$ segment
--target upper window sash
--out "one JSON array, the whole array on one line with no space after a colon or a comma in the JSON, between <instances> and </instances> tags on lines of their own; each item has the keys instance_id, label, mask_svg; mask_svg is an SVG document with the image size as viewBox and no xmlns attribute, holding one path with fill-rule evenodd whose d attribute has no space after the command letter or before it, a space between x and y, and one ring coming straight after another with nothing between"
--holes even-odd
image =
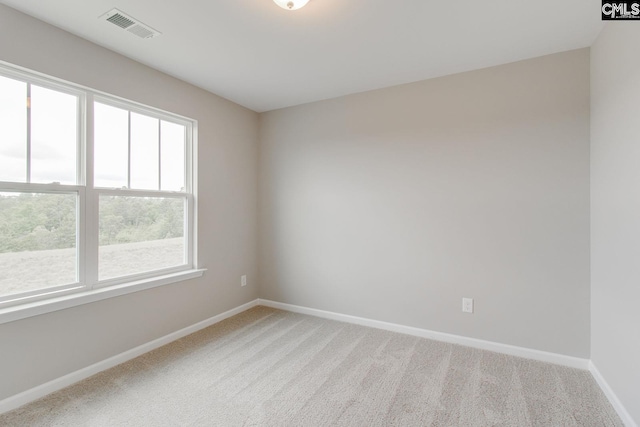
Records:
<instances>
[{"instance_id":1,"label":"upper window sash","mask_svg":"<svg viewBox=\"0 0 640 427\"><path fill-rule=\"evenodd\" d=\"M133 101L100 92L84 86L64 81L13 65L0 60L0 75L28 84L34 84L49 89L76 96L78 100L76 167L76 185L85 186L93 183L93 176L89 176L89 172L93 172L93 164L89 165L88 160L93 154L93 102L97 102L184 126L186 130L185 141L185 188L183 192L189 194L195 191L195 183L193 159L195 154L196 137L195 132L198 124L193 119L173 113L168 113L162 110Z\"/></svg>"},{"instance_id":2,"label":"upper window sash","mask_svg":"<svg viewBox=\"0 0 640 427\"><path fill-rule=\"evenodd\" d=\"M66 184L62 183L61 185L85 185L84 163L85 159L84 155L86 143L86 113L87 91L82 90L30 71L19 70L14 67L5 66L0 60L0 76L23 83L29 88L35 86L75 97L76 99L76 136L76 145L75 150L76 158L75 167L76 173L75 182L72 184ZM27 131L27 139L26 165L28 173L25 175L26 179L22 181L10 181L15 182L30 183L32 175L30 168L32 160L31 149L31 133L32 124L30 119L31 113L31 91L27 90L25 97L25 113L28 117L26 125L29 129ZM34 184L40 184L44 182L34 182Z\"/></svg>"},{"instance_id":3,"label":"upper window sash","mask_svg":"<svg viewBox=\"0 0 640 427\"><path fill-rule=\"evenodd\" d=\"M92 97L93 127L93 150L92 179L93 187L97 189L119 189L135 191L148 191L193 193L192 163L193 151L194 121L152 108L140 106L102 95ZM98 179L98 174L106 168L100 165L100 157L101 145L98 139L96 127L100 126L100 114L112 114L112 119L119 122L120 133L112 137L117 139L119 155L113 153L119 177L107 185L104 179ZM140 165L140 148L144 149L143 145L150 143L144 136L152 138L152 145L146 147L148 154L155 156L156 166L151 175L146 174L146 184L141 184L140 171L146 169ZM172 163L165 163L167 159L180 155L182 162L179 167L181 174L176 175L166 168L172 169ZM170 138L178 138L182 147L177 152L172 148ZM147 135L139 133L144 121L153 128L147 127ZM167 182L176 184L175 177L179 177L179 185L167 186ZM115 110L109 112L101 106L110 107ZM147 122L147 119L157 122Z\"/></svg>"}]
</instances>

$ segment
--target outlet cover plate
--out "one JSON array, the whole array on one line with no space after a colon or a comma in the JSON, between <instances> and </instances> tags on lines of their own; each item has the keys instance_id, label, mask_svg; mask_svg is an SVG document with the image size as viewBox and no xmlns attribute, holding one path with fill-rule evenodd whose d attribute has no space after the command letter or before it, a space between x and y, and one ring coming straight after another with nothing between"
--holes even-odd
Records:
<instances>
[{"instance_id":1,"label":"outlet cover plate","mask_svg":"<svg viewBox=\"0 0 640 427\"><path fill-rule=\"evenodd\" d=\"M472 298L463 298L462 301L462 311L466 313L473 313L474 309L474 303Z\"/></svg>"}]
</instances>

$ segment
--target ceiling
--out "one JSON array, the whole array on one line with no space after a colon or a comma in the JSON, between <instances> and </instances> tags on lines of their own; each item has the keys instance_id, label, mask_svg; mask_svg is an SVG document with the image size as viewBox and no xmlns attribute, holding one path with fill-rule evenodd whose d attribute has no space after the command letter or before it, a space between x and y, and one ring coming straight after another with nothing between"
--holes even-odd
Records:
<instances>
[{"instance_id":1,"label":"ceiling","mask_svg":"<svg viewBox=\"0 0 640 427\"><path fill-rule=\"evenodd\" d=\"M599 0L311 0L307 6L297 11L283 10L270 0L185 0L179 1L153 0L0 0L0 2L112 50L259 112L516 61L552 53L590 46L602 28ZM141 39L97 18L115 7L160 31L162 36L151 39Z\"/></svg>"}]
</instances>

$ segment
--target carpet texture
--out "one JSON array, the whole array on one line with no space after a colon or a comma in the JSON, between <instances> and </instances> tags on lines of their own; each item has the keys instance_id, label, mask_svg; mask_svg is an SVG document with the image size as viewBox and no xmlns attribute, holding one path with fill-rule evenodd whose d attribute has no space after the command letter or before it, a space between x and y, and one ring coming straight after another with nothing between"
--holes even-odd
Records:
<instances>
[{"instance_id":1,"label":"carpet texture","mask_svg":"<svg viewBox=\"0 0 640 427\"><path fill-rule=\"evenodd\" d=\"M400 334L261 307L257 307L8 413L0 416L1 426L408 426L624 426L588 372Z\"/></svg>"}]
</instances>

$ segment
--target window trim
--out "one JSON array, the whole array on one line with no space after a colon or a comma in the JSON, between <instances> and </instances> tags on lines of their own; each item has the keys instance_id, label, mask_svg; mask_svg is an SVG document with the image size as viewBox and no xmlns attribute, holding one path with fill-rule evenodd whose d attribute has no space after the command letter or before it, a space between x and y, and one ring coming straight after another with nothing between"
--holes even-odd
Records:
<instances>
[{"instance_id":1,"label":"window trim","mask_svg":"<svg viewBox=\"0 0 640 427\"><path fill-rule=\"evenodd\" d=\"M46 299L27 301L0 309L0 324L7 323L31 317L49 313L124 295L201 277L206 273L207 269L192 269L147 279L142 279L117 285L89 290L84 292L50 293L50 297Z\"/></svg>"},{"instance_id":2,"label":"window trim","mask_svg":"<svg viewBox=\"0 0 640 427\"><path fill-rule=\"evenodd\" d=\"M24 182L0 182L0 190L30 192L77 194L76 254L77 276L76 283L56 286L15 294L0 296L0 324L11 321L154 287L202 276L206 270L197 268L197 124L196 120L60 79L0 61L0 75L12 79L73 95L78 97L77 148L76 156L77 174L75 185L52 183L48 184ZM97 188L93 186L94 147L93 110L94 101L185 126L185 191L141 190L129 189ZM98 275L98 203L100 194L148 197L184 198L186 203L185 226L185 264L177 266L129 275L100 281Z\"/></svg>"}]
</instances>

